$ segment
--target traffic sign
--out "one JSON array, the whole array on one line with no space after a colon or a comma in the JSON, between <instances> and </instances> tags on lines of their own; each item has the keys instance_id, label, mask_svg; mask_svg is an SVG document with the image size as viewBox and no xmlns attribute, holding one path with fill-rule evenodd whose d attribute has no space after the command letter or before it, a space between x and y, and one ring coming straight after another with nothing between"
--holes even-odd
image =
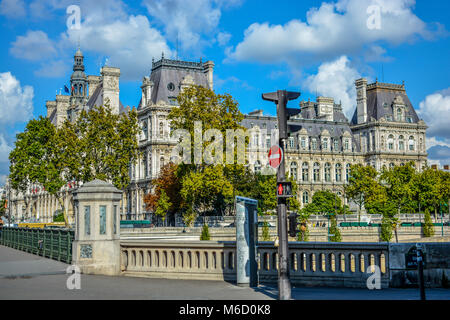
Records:
<instances>
[{"instance_id":1,"label":"traffic sign","mask_svg":"<svg viewBox=\"0 0 450 320\"><path fill-rule=\"evenodd\" d=\"M269 161L269 165L275 169L277 169L283 160L283 151L278 145L274 145L270 148L268 156Z\"/></svg>"}]
</instances>

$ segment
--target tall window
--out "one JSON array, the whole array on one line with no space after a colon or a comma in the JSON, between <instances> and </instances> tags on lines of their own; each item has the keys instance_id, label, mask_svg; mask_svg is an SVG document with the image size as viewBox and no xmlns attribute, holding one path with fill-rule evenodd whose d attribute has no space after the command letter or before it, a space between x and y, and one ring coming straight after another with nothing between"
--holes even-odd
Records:
<instances>
[{"instance_id":1,"label":"tall window","mask_svg":"<svg viewBox=\"0 0 450 320\"><path fill-rule=\"evenodd\" d=\"M306 148L306 139L305 137L301 137L301 147L304 151Z\"/></svg>"},{"instance_id":2,"label":"tall window","mask_svg":"<svg viewBox=\"0 0 450 320\"><path fill-rule=\"evenodd\" d=\"M344 146L345 146L345 150L349 150L349 139L345 139Z\"/></svg>"},{"instance_id":3,"label":"tall window","mask_svg":"<svg viewBox=\"0 0 450 320\"><path fill-rule=\"evenodd\" d=\"M340 182L342 179L342 165L339 163L338 162L335 166L335 174L336 182Z\"/></svg>"},{"instance_id":4,"label":"tall window","mask_svg":"<svg viewBox=\"0 0 450 320\"><path fill-rule=\"evenodd\" d=\"M314 162L313 171L313 178L314 182L316 182L320 181L320 164L316 162L315 164Z\"/></svg>"},{"instance_id":5,"label":"tall window","mask_svg":"<svg viewBox=\"0 0 450 320\"><path fill-rule=\"evenodd\" d=\"M322 147L323 150L328 150L328 138L323 138Z\"/></svg>"},{"instance_id":6,"label":"tall window","mask_svg":"<svg viewBox=\"0 0 450 320\"><path fill-rule=\"evenodd\" d=\"M165 161L164 157L161 157L160 160L160 170L164 167L165 163Z\"/></svg>"},{"instance_id":7,"label":"tall window","mask_svg":"<svg viewBox=\"0 0 450 320\"><path fill-rule=\"evenodd\" d=\"M339 149L339 143L338 139L335 139L334 142L334 148L333 146L334 151L338 151Z\"/></svg>"},{"instance_id":8,"label":"tall window","mask_svg":"<svg viewBox=\"0 0 450 320\"><path fill-rule=\"evenodd\" d=\"M326 163L324 167L324 177L326 182L330 182L331 180L331 165L330 163Z\"/></svg>"},{"instance_id":9,"label":"tall window","mask_svg":"<svg viewBox=\"0 0 450 320\"><path fill-rule=\"evenodd\" d=\"M411 136L409 138L409 151L414 151L415 149L415 143L414 138L415 137Z\"/></svg>"},{"instance_id":10,"label":"tall window","mask_svg":"<svg viewBox=\"0 0 450 320\"><path fill-rule=\"evenodd\" d=\"M403 135L400 135L399 138L399 149L400 151L404 151L405 148L404 143L404 139Z\"/></svg>"},{"instance_id":11,"label":"tall window","mask_svg":"<svg viewBox=\"0 0 450 320\"><path fill-rule=\"evenodd\" d=\"M317 140L314 138L313 138L311 143L312 149L313 150L317 150Z\"/></svg>"},{"instance_id":12,"label":"tall window","mask_svg":"<svg viewBox=\"0 0 450 320\"><path fill-rule=\"evenodd\" d=\"M309 202L309 195L308 191L304 191L303 193L303 197L302 201L303 199L303 204L308 204Z\"/></svg>"},{"instance_id":13,"label":"tall window","mask_svg":"<svg viewBox=\"0 0 450 320\"><path fill-rule=\"evenodd\" d=\"M143 162L144 172L144 177L145 179L148 175L148 154L145 154Z\"/></svg>"},{"instance_id":14,"label":"tall window","mask_svg":"<svg viewBox=\"0 0 450 320\"><path fill-rule=\"evenodd\" d=\"M307 162L304 162L302 165L302 181L309 181L309 167Z\"/></svg>"},{"instance_id":15,"label":"tall window","mask_svg":"<svg viewBox=\"0 0 450 320\"><path fill-rule=\"evenodd\" d=\"M350 181L349 180L350 174L350 164L346 164L346 182Z\"/></svg>"},{"instance_id":16,"label":"tall window","mask_svg":"<svg viewBox=\"0 0 450 320\"><path fill-rule=\"evenodd\" d=\"M292 162L290 166L290 175L296 182L297 180L297 164L296 162Z\"/></svg>"},{"instance_id":17,"label":"tall window","mask_svg":"<svg viewBox=\"0 0 450 320\"><path fill-rule=\"evenodd\" d=\"M293 137L289 137L289 148L292 149L294 148L294 138Z\"/></svg>"},{"instance_id":18,"label":"tall window","mask_svg":"<svg viewBox=\"0 0 450 320\"><path fill-rule=\"evenodd\" d=\"M266 138L266 145L267 149L270 149L271 145L271 139L270 135L267 135Z\"/></svg>"},{"instance_id":19,"label":"tall window","mask_svg":"<svg viewBox=\"0 0 450 320\"><path fill-rule=\"evenodd\" d=\"M389 150L393 150L394 146L394 137L392 134L388 136L388 148Z\"/></svg>"},{"instance_id":20,"label":"tall window","mask_svg":"<svg viewBox=\"0 0 450 320\"><path fill-rule=\"evenodd\" d=\"M398 121L402 121L402 112L401 108L398 108L397 111L397 119Z\"/></svg>"}]
</instances>

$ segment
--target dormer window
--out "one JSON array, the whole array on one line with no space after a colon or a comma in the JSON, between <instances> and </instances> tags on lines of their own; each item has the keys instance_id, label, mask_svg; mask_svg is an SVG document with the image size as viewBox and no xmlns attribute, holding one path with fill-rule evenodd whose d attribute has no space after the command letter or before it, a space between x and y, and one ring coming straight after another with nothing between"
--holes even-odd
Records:
<instances>
[{"instance_id":1,"label":"dormer window","mask_svg":"<svg viewBox=\"0 0 450 320\"><path fill-rule=\"evenodd\" d=\"M313 138L311 144L312 150L317 150L317 141L314 137L314 140Z\"/></svg>"},{"instance_id":2,"label":"dormer window","mask_svg":"<svg viewBox=\"0 0 450 320\"><path fill-rule=\"evenodd\" d=\"M292 149L294 148L294 138L293 137L289 137L289 148Z\"/></svg>"},{"instance_id":3,"label":"dormer window","mask_svg":"<svg viewBox=\"0 0 450 320\"><path fill-rule=\"evenodd\" d=\"M322 145L322 149L324 150L328 150L328 138L323 138Z\"/></svg>"},{"instance_id":4,"label":"dormer window","mask_svg":"<svg viewBox=\"0 0 450 320\"><path fill-rule=\"evenodd\" d=\"M339 149L339 142L336 138L334 141L334 151L338 151Z\"/></svg>"},{"instance_id":5,"label":"dormer window","mask_svg":"<svg viewBox=\"0 0 450 320\"><path fill-rule=\"evenodd\" d=\"M301 137L300 142L301 140L301 147L304 151L306 148L306 139L305 137Z\"/></svg>"},{"instance_id":6,"label":"dormer window","mask_svg":"<svg viewBox=\"0 0 450 320\"><path fill-rule=\"evenodd\" d=\"M401 108L398 108L397 111L397 121L403 121L403 113Z\"/></svg>"},{"instance_id":7,"label":"dormer window","mask_svg":"<svg viewBox=\"0 0 450 320\"><path fill-rule=\"evenodd\" d=\"M412 117L408 117L406 118L408 123L412 123L413 122Z\"/></svg>"}]
</instances>

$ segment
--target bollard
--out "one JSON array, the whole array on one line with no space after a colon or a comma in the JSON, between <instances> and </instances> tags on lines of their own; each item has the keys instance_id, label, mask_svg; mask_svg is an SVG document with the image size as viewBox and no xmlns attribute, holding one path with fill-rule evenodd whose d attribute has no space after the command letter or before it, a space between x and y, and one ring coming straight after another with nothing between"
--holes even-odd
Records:
<instances>
[{"instance_id":1,"label":"bollard","mask_svg":"<svg viewBox=\"0 0 450 320\"><path fill-rule=\"evenodd\" d=\"M417 255L418 271L418 275L420 294L420 300L426 300L424 283L423 264L423 247L421 243L416 243Z\"/></svg>"}]
</instances>

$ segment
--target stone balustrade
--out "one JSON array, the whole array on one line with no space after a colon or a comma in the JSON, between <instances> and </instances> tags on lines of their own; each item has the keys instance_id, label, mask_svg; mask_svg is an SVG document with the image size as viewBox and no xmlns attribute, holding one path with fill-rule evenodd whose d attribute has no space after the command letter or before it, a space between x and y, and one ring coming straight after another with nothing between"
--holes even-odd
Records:
<instances>
[{"instance_id":1,"label":"stone balustrade","mask_svg":"<svg viewBox=\"0 0 450 320\"><path fill-rule=\"evenodd\" d=\"M145 277L150 277L176 279L222 280L236 280L235 246L235 242L195 241L184 242L174 241L143 241L121 241L121 268L125 275Z\"/></svg>"},{"instance_id":2,"label":"stone balustrade","mask_svg":"<svg viewBox=\"0 0 450 320\"><path fill-rule=\"evenodd\" d=\"M235 242L195 241L127 241L121 240L121 270L124 275L132 276L177 279L220 280L236 281ZM381 243L311 243L289 242L291 283L295 284L304 285L351 287L366 287L366 280L371 274L366 273L369 265L377 265L381 271L381 287L389 287L388 256L389 244ZM258 249L258 259L259 279L260 283L276 283L278 276L278 249L273 246L273 242L259 242Z\"/></svg>"}]
</instances>

